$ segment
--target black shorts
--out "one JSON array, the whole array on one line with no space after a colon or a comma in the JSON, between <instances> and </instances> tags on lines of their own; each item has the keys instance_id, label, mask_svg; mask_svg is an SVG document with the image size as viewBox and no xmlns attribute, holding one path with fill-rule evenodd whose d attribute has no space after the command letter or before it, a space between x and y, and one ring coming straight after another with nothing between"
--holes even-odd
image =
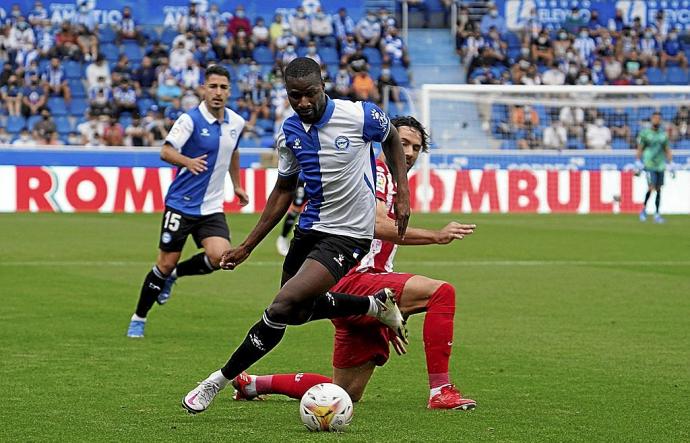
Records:
<instances>
[{"instance_id":1,"label":"black shorts","mask_svg":"<svg viewBox=\"0 0 690 443\"><path fill-rule=\"evenodd\" d=\"M224 213L217 213L201 216L191 216L184 214L173 208L166 206L162 219L161 226L161 233L159 243L159 247L162 251L169 252L179 252L183 249L187 236L191 234L198 248L202 247L201 241L206 238L215 236L224 238L229 241L230 237L229 230Z\"/></svg>"},{"instance_id":2,"label":"black shorts","mask_svg":"<svg viewBox=\"0 0 690 443\"><path fill-rule=\"evenodd\" d=\"M329 234L313 230L305 231L297 227L288 252L283 265L283 272L291 276L295 275L307 258L315 260L325 266L337 281L346 275L359 261L369 251L371 240L354 238L346 236Z\"/></svg>"},{"instance_id":3,"label":"black shorts","mask_svg":"<svg viewBox=\"0 0 690 443\"><path fill-rule=\"evenodd\" d=\"M661 188L664 184L664 171L645 170L647 179L648 185L657 188Z\"/></svg>"}]
</instances>

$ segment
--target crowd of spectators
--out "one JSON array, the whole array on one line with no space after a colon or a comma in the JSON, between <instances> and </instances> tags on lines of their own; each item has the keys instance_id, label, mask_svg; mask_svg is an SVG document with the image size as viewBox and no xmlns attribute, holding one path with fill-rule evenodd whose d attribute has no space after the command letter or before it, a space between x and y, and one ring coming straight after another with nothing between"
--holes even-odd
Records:
<instances>
[{"instance_id":1,"label":"crowd of spectators","mask_svg":"<svg viewBox=\"0 0 690 443\"><path fill-rule=\"evenodd\" d=\"M653 22L644 27L639 16L627 23L619 9L611 20L601 20L597 10L585 11L574 7L559 27L551 29L542 24L535 8L518 32L510 32L496 5L491 4L487 13L478 21L472 21L467 7L460 6L457 23L456 48L467 70L468 83L483 84L550 85L640 85L669 83L688 84L688 64L684 45L679 31L670 27L662 9L658 11ZM606 108L604 113L593 108L570 107L545 109L537 105L495 106L483 120L484 129L507 141L504 146L511 148L546 148L563 149L569 147L600 149L615 147L625 148L634 146L633 139L639 126L637 117L623 109ZM680 108L665 116L672 137L687 137L687 122L683 123L682 116L687 114L687 108ZM645 111L639 120L648 119L652 112Z\"/></svg>"},{"instance_id":2,"label":"crowd of spectators","mask_svg":"<svg viewBox=\"0 0 690 443\"><path fill-rule=\"evenodd\" d=\"M229 105L247 119L247 136L259 142L263 136L269 136L290 112L282 76L284 66L298 56L311 57L321 65L327 92L332 97L380 102L388 89L390 101L400 106L399 84L408 84L409 57L392 13L386 9L370 10L361 18L350 17L346 9L323 11L318 7L309 15L300 5L292 15L276 14L269 23L264 17L249 18L242 4L229 13L229 19L213 4L203 11L192 1L174 29L164 29L161 34L137 21L136 10L124 6L121 21L111 27L97 24L88 2L77 1L77 12L71 22L52 23L41 1L35 0L32 10L24 11L16 4L0 25L0 123L5 122L5 135L18 144L160 145L177 117L200 103L205 66L217 63L225 65L232 74L233 91Z\"/></svg>"}]
</instances>

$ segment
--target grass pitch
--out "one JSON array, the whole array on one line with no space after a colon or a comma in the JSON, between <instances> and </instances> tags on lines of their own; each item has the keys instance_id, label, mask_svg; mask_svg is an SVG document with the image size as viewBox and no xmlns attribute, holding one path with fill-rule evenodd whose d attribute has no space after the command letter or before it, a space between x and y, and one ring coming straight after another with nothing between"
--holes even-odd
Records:
<instances>
[{"instance_id":1,"label":"grass pitch","mask_svg":"<svg viewBox=\"0 0 690 443\"><path fill-rule=\"evenodd\" d=\"M411 318L411 349L407 357L392 356L390 363L376 372L348 432L340 435L309 434L300 423L296 401L275 397L262 402L234 402L225 390L206 413L189 417L179 405L182 396L207 374L222 365L275 294L281 268L271 235L237 271L180 279L167 306L153 308L144 340L130 340L124 336L143 278L155 258L160 215L1 214L0 219L0 390L4 404L0 411L0 441L526 441L689 441L690 433L690 241L688 217L670 217L666 225L641 224L632 216L461 215L459 219L478 223L476 235L447 246L400 248L397 269L446 280L456 285L458 297L452 377L466 395L478 401L474 413L426 411L427 386L421 338L422 316ZM280 346L251 370L255 373L308 371L329 374L333 329L328 321L290 328ZM230 215L234 241L240 242L255 223L256 216ZM442 227L452 215L413 215L413 226ZM192 254L190 239L185 256Z\"/></svg>"}]
</instances>

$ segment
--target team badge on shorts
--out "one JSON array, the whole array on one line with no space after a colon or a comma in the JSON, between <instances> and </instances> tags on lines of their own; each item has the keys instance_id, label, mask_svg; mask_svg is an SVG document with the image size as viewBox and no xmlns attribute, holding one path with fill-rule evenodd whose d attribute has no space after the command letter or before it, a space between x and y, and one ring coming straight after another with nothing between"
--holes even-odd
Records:
<instances>
[{"instance_id":1,"label":"team badge on shorts","mask_svg":"<svg viewBox=\"0 0 690 443\"><path fill-rule=\"evenodd\" d=\"M164 232L161 237L161 242L165 244L169 243L172 239L172 235L168 232Z\"/></svg>"},{"instance_id":2,"label":"team badge on shorts","mask_svg":"<svg viewBox=\"0 0 690 443\"><path fill-rule=\"evenodd\" d=\"M340 136L336 137L335 141L335 145L338 150L345 150L349 147L350 141L346 136Z\"/></svg>"}]
</instances>

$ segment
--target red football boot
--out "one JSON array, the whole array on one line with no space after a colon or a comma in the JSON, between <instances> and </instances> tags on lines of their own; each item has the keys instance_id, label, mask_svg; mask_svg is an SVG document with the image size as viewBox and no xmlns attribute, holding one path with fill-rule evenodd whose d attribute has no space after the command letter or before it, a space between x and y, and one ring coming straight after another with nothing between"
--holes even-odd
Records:
<instances>
[{"instance_id":1,"label":"red football boot","mask_svg":"<svg viewBox=\"0 0 690 443\"><path fill-rule=\"evenodd\" d=\"M476 407L476 402L471 399L463 398L461 394L453 384L442 387L440 392L436 394L431 398L429 400L427 408L432 409L452 409L471 410Z\"/></svg>"},{"instance_id":2,"label":"red football boot","mask_svg":"<svg viewBox=\"0 0 690 443\"><path fill-rule=\"evenodd\" d=\"M258 396L254 395L250 395L246 392L246 388L252 381L250 375L244 371L241 373L232 380L232 385L235 389L235 393L233 397L234 400L249 400L262 399Z\"/></svg>"}]
</instances>

